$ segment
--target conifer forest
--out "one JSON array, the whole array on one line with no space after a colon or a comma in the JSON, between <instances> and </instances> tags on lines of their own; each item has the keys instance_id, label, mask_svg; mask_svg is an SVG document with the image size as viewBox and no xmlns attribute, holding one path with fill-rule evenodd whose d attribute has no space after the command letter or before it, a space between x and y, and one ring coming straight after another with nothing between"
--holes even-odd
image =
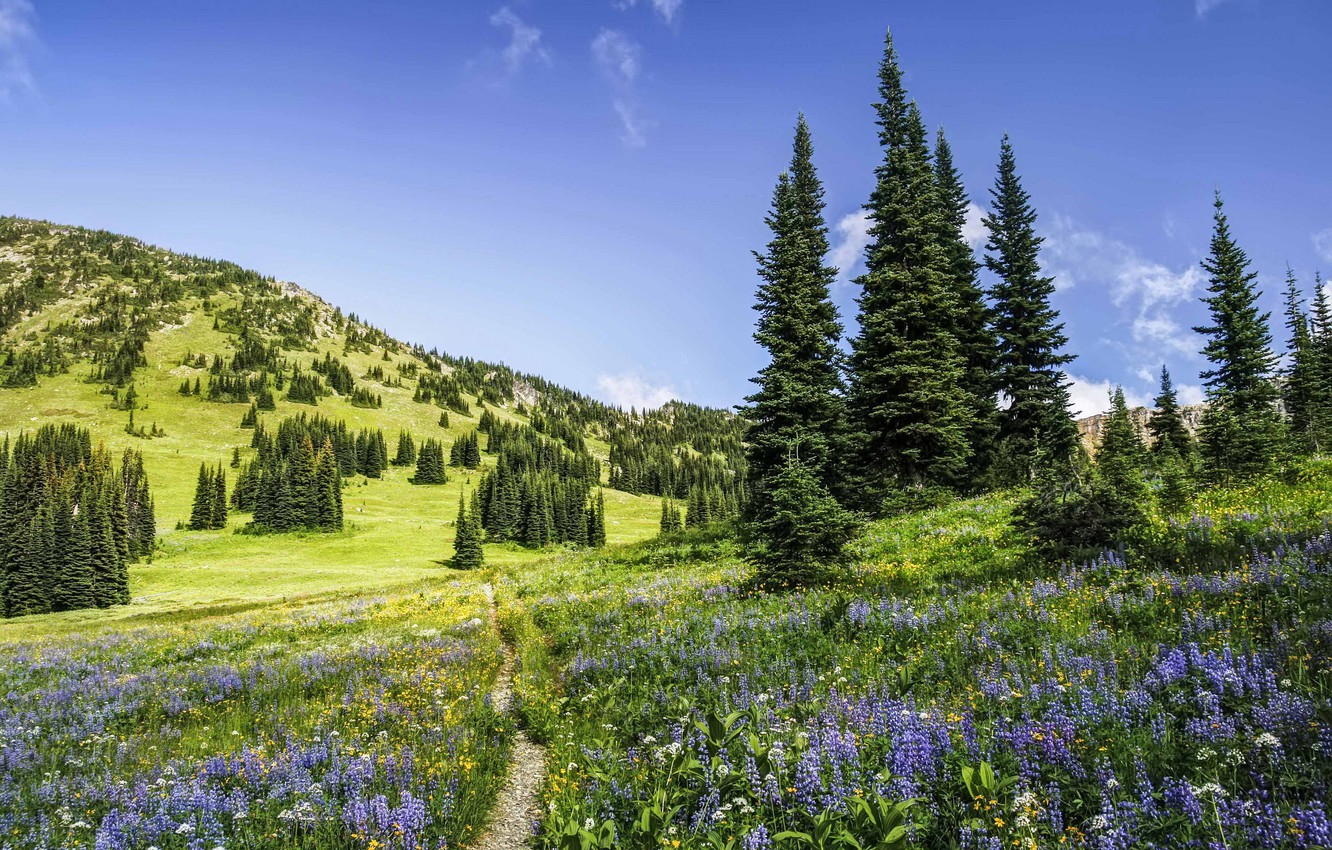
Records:
<instances>
[{"instance_id":1,"label":"conifer forest","mask_svg":"<svg viewBox=\"0 0 1332 850\"><path fill-rule=\"evenodd\" d=\"M792 90L779 128L751 141L763 180L726 176L750 212L725 239L748 273L733 281L748 321L698 311L674 355L702 376L736 372L749 389L721 407L661 396L626 405L616 378L592 393L514 366L435 348L474 324L505 352L532 306L478 293L444 248L466 240L441 225L436 275L419 304L353 312L278 277L109 231L7 214L0 224L0 850L457 850L637 848L659 850L1306 849L1332 847L1332 291L1306 263L1268 268L1249 179L1225 176L1191 199L1198 257L1175 278L1135 257L1158 288L1141 310L1151 365L1130 364L1131 333L1107 322L1097 343L1069 312L1085 298L1128 304L1127 285L1068 264L1068 223L1046 203L1050 141L997 127L987 107L943 129L939 58L896 25L867 53L845 50L873 99L847 108L869 158L854 157L829 105ZM539 6L515 3L486 14L511 43L467 64L496 78L468 96L515 99L526 68L559 77L583 61L529 23ZM670 134L645 107L657 84L644 47L605 27L591 45L631 156ZM23 96L35 60L16 46L58 36L54 3L0 0L0 114ZM606 352L620 331L584 312L591 285L550 273L549 349ZM602 11L651 23L679 42L698 2L630 0ZM636 306L648 292L598 295L628 328L668 321ZM359 275L351 239L311 266L340 281ZM757 367L686 341L715 327ZM552 231L521 236L523 252L579 251ZM429 329L431 345L404 341L367 314ZM1195 21L1210 25L1246 4L1197 0ZM388 299L366 280L349 304ZM485 194L455 174L438 191ZM857 211L843 217L844 182L857 186Z\"/></svg>"}]
</instances>

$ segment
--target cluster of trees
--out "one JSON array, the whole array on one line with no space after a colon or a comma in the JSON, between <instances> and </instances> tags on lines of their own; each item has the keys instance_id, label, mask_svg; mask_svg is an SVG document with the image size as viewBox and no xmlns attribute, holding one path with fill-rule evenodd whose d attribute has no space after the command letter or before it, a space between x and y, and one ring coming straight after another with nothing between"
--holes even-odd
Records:
<instances>
[{"instance_id":1,"label":"cluster of trees","mask_svg":"<svg viewBox=\"0 0 1332 850\"><path fill-rule=\"evenodd\" d=\"M417 450L414 438L410 432L404 430L399 433L396 453L392 461L393 466L413 466L417 460Z\"/></svg>"},{"instance_id":2,"label":"cluster of trees","mask_svg":"<svg viewBox=\"0 0 1332 850\"><path fill-rule=\"evenodd\" d=\"M348 366L340 359L329 353L321 360L312 361L311 370L323 375L326 383L330 388L345 396L351 394L356 386L355 380Z\"/></svg>"},{"instance_id":3,"label":"cluster of trees","mask_svg":"<svg viewBox=\"0 0 1332 850\"><path fill-rule=\"evenodd\" d=\"M205 530L224 529L227 523L228 505L225 473L220 463L216 468L209 467L206 463L201 465L188 526L190 530Z\"/></svg>"},{"instance_id":4,"label":"cluster of trees","mask_svg":"<svg viewBox=\"0 0 1332 850\"><path fill-rule=\"evenodd\" d=\"M1051 299L1053 279L1041 271L1035 209L1019 178L1012 144L1004 137L987 216L984 262L977 262L963 233L968 199L942 130L930 145L918 106L908 99L890 35L879 70L879 101L875 106L882 157L866 209L870 222L864 273L858 277L858 332L844 358L841 321L828 293L838 271L829 264L823 190L812 161L810 131L802 115L797 124L790 169L779 177L767 221L773 238L757 257L760 277L755 338L771 355L748 402L749 497L744 511L762 581L778 584L808 579L837 558L857 512L875 515L951 493L1030 484L1034 495L1019 509L1019 524L1039 539L1070 538L1100 546L1138 519L1153 490L1172 500L1196 479L1227 481L1267 471L1291 445L1312 451L1327 441L1332 418L1332 317L1321 293L1309 315L1293 280L1286 293L1291 364L1279 375L1266 314L1259 312L1255 273L1232 235L1218 194L1207 271L1209 324L1198 328L1211 369L1203 373L1208 402L1195 450L1167 373L1151 424L1151 452L1135 432L1121 392L1117 392L1094 466L1085 458L1068 406L1066 336ZM988 292L977 281L982 265L994 275Z\"/></svg>"},{"instance_id":5,"label":"cluster of trees","mask_svg":"<svg viewBox=\"0 0 1332 850\"><path fill-rule=\"evenodd\" d=\"M1067 407L1065 336L1049 298L1054 282L1040 270L1034 210L1017 174L1012 145L1002 140L991 213L983 220L989 236L984 264L997 278L988 294L979 285L977 263L963 233L968 200L942 130L930 145L918 105L908 99L890 35L879 68L879 102L874 105L882 156L866 208L870 222L864 273L858 277L858 334L850 340L849 358L841 352L842 324L828 292L838 270L830 265L823 187L813 164L810 131L802 115L797 124L790 167L778 180L767 221L773 236L759 259L756 339L771 355L748 399L750 495L745 515L768 580L785 581L791 561L835 561L841 536L854 524L847 508L875 514L944 491L965 491L1030 480L1037 449L1056 456L1072 455L1079 440ZM823 517L819 526L798 521L801 500L809 516ZM828 534L816 540L808 536L821 526ZM1002 393L1010 402L1002 411L996 401Z\"/></svg>"},{"instance_id":6,"label":"cluster of trees","mask_svg":"<svg viewBox=\"0 0 1332 850\"><path fill-rule=\"evenodd\" d=\"M383 407L382 396L374 393L367 388L361 387L357 387L351 391L348 397L349 403L354 407L378 409Z\"/></svg>"},{"instance_id":7,"label":"cluster of trees","mask_svg":"<svg viewBox=\"0 0 1332 850\"><path fill-rule=\"evenodd\" d=\"M104 447L92 448L90 431L71 425L45 425L34 434L21 433L11 448L7 439L0 451L0 595L5 617L128 603L128 564L151 555L155 544L154 506L140 453L126 450L118 469Z\"/></svg>"},{"instance_id":8,"label":"cluster of trees","mask_svg":"<svg viewBox=\"0 0 1332 850\"><path fill-rule=\"evenodd\" d=\"M427 404L434 403L441 407L453 410L465 416L471 415L471 407L463 397L464 387L456 377L449 375L428 373L420 375L413 397L414 401Z\"/></svg>"},{"instance_id":9,"label":"cluster of trees","mask_svg":"<svg viewBox=\"0 0 1332 850\"><path fill-rule=\"evenodd\" d=\"M465 435L454 441L450 448L450 466L475 469L481 465L481 454L479 444L479 434L477 430L473 430L470 434ZM492 418L490 425L495 424Z\"/></svg>"},{"instance_id":10,"label":"cluster of trees","mask_svg":"<svg viewBox=\"0 0 1332 850\"><path fill-rule=\"evenodd\" d=\"M1292 440L1296 451L1308 453L1324 452L1332 443L1332 303L1320 275L1314 276L1312 308L1306 309L1298 280L1292 271L1288 271L1286 296L1285 323L1288 333L1288 363L1284 374L1283 395L1284 406L1289 419Z\"/></svg>"},{"instance_id":11,"label":"cluster of trees","mask_svg":"<svg viewBox=\"0 0 1332 850\"><path fill-rule=\"evenodd\" d=\"M323 383L319 376L303 372L296 367L288 384L286 397L289 401L317 406L319 397L326 395Z\"/></svg>"},{"instance_id":12,"label":"cluster of trees","mask_svg":"<svg viewBox=\"0 0 1332 850\"><path fill-rule=\"evenodd\" d=\"M564 542L595 547L605 544L604 500L599 490L594 498L592 491L600 483L601 463L586 453L575 453L560 442L544 436L531 427L504 423L493 423L489 432L488 452L497 456L495 467L483 474L476 498L482 527L491 541L511 540L533 548Z\"/></svg>"},{"instance_id":13,"label":"cluster of trees","mask_svg":"<svg viewBox=\"0 0 1332 850\"><path fill-rule=\"evenodd\" d=\"M348 477L359 474L372 478L380 478L389 465L387 442L381 429L362 429L353 433L343 420L334 421L318 415L311 417L301 414L294 418L284 420L279 426L277 440L294 439L283 435L308 430L315 445L322 445L326 439L331 443L341 475ZM250 446L261 450L272 438L260 422L255 427Z\"/></svg>"},{"instance_id":14,"label":"cluster of trees","mask_svg":"<svg viewBox=\"0 0 1332 850\"><path fill-rule=\"evenodd\" d=\"M673 401L656 411L630 415L614 426L611 435L609 486L631 493L656 495L673 500L687 500L694 493L719 491L730 510L716 512L717 519L734 514L747 500L747 466L742 438L745 421L725 412Z\"/></svg>"},{"instance_id":15,"label":"cluster of trees","mask_svg":"<svg viewBox=\"0 0 1332 850\"><path fill-rule=\"evenodd\" d=\"M252 512L255 531L284 532L299 530L337 531L343 528L341 482L343 467L333 436L347 433L343 422L337 428L319 417L309 419L299 416L281 421L275 438L260 430L256 432L257 457L241 468L233 494L233 503L239 510Z\"/></svg>"},{"instance_id":16,"label":"cluster of trees","mask_svg":"<svg viewBox=\"0 0 1332 850\"><path fill-rule=\"evenodd\" d=\"M411 480L413 484L429 485L444 484L448 480L444 461L443 446L439 440L429 437L421 446L417 455L415 474Z\"/></svg>"}]
</instances>

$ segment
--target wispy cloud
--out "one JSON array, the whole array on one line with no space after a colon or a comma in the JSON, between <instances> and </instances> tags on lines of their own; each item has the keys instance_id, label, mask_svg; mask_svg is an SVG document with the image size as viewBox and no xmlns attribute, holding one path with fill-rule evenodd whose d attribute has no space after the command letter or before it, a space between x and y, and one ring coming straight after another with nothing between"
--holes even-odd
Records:
<instances>
[{"instance_id":1,"label":"wispy cloud","mask_svg":"<svg viewBox=\"0 0 1332 850\"><path fill-rule=\"evenodd\" d=\"M1328 263L1332 263L1332 226L1312 235L1312 240L1316 253L1320 260Z\"/></svg>"},{"instance_id":2,"label":"wispy cloud","mask_svg":"<svg viewBox=\"0 0 1332 850\"><path fill-rule=\"evenodd\" d=\"M831 250L831 263L839 269L838 282L849 282L862 267L864 250L870 240L869 230L871 222L867 211L861 209L843 216L834 227L838 240Z\"/></svg>"},{"instance_id":3,"label":"wispy cloud","mask_svg":"<svg viewBox=\"0 0 1332 850\"><path fill-rule=\"evenodd\" d=\"M594 59L602 74L610 84L613 92L612 105L622 125L621 140L630 147L643 147L646 143L646 133L653 123L643 116L637 93L637 82L642 66L642 47L622 31L603 28L592 41L591 48Z\"/></svg>"},{"instance_id":4,"label":"wispy cloud","mask_svg":"<svg viewBox=\"0 0 1332 850\"><path fill-rule=\"evenodd\" d=\"M498 61L500 68L501 79L506 81L518 75L527 64L535 62L548 65L551 60L550 52L541 44L542 33L540 29L525 22L506 5L492 14L489 19L492 26L508 31L509 43L497 53L493 51L488 54L488 63Z\"/></svg>"},{"instance_id":5,"label":"wispy cloud","mask_svg":"<svg viewBox=\"0 0 1332 850\"><path fill-rule=\"evenodd\" d=\"M1195 13L1198 19L1203 18L1214 9L1229 1L1227 0L1195 0Z\"/></svg>"},{"instance_id":6,"label":"wispy cloud","mask_svg":"<svg viewBox=\"0 0 1332 850\"><path fill-rule=\"evenodd\" d=\"M1194 300L1205 279L1198 265L1189 265L1178 271L1142 257L1132 246L1113 238L1078 226L1066 217L1056 216L1052 229L1045 234L1045 257L1048 269L1061 289L1089 283L1108 290L1113 304L1125 314L1133 341L1158 353L1161 345L1181 354L1196 354L1197 341L1188 328L1181 326L1174 316L1179 305Z\"/></svg>"},{"instance_id":7,"label":"wispy cloud","mask_svg":"<svg viewBox=\"0 0 1332 850\"><path fill-rule=\"evenodd\" d=\"M37 44L35 8L29 0L0 0L0 101L8 100L15 92L35 91L35 84L28 62L29 51Z\"/></svg>"},{"instance_id":8,"label":"wispy cloud","mask_svg":"<svg viewBox=\"0 0 1332 850\"><path fill-rule=\"evenodd\" d=\"M604 374L597 378L598 389L606 402L624 409L634 408L640 411L655 409L679 397L676 390L671 384L654 384L635 371L616 375Z\"/></svg>"},{"instance_id":9,"label":"wispy cloud","mask_svg":"<svg viewBox=\"0 0 1332 850\"><path fill-rule=\"evenodd\" d=\"M676 17L683 5L683 0L650 0L650 5L666 24L674 23ZM622 0L614 5L620 9L629 9L634 7L638 4L638 0Z\"/></svg>"}]
</instances>

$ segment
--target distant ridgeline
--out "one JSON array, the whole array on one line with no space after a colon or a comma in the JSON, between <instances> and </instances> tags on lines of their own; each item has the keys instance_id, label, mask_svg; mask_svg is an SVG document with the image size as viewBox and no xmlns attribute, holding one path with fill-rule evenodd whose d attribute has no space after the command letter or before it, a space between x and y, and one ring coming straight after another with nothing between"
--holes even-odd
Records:
<instances>
[{"instance_id":1,"label":"distant ridgeline","mask_svg":"<svg viewBox=\"0 0 1332 850\"><path fill-rule=\"evenodd\" d=\"M12 616L124 604L129 601L127 564L152 554L155 534L154 508L140 454L127 449L117 470L105 447L92 448L90 431L66 424L41 426L35 434L21 433L10 450L8 438L0 450L0 565L3 569L3 613Z\"/></svg>"}]
</instances>

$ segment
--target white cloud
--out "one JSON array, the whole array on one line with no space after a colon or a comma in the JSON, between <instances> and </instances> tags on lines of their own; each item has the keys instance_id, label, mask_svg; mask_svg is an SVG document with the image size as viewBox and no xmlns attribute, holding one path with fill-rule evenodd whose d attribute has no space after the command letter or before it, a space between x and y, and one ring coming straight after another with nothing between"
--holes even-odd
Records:
<instances>
[{"instance_id":1,"label":"white cloud","mask_svg":"<svg viewBox=\"0 0 1332 850\"><path fill-rule=\"evenodd\" d=\"M676 389L668 384L661 385L652 383L639 374L630 372L617 375L600 375L597 380L598 389L608 403L626 410L632 407L640 411L655 409L679 397Z\"/></svg>"},{"instance_id":2,"label":"white cloud","mask_svg":"<svg viewBox=\"0 0 1332 850\"><path fill-rule=\"evenodd\" d=\"M1312 235L1312 239L1316 253L1321 260L1325 262L1332 263L1332 226Z\"/></svg>"},{"instance_id":3,"label":"white cloud","mask_svg":"<svg viewBox=\"0 0 1332 850\"><path fill-rule=\"evenodd\" d=\"M1204 391L1201 385L1195 384L1180 384L1176 386L1180 404L1185 405L1192 405L1201 404L1205 399Z\"/></svg>"},{"instance_id":4,"label":"white cloud","mask_svg":"<svg viewBox=\"0 0 1332 850\"><path fill-rule=\"evenodd\" d=\"M28 51L37 44L35 8L29 0L0 0L0 101L8 100L14 92L35 90L35 85L28 63Z\"/></svg>"},{"instance_id":5,"label":"white cloud","mask_svg":"<svg viewBox=\"0 0 1332 850\"><path fill-rule=\"evenodd\" d=\"M646 133L653 123L643 116L639 103L636 85L642 66L642 47L625 33L613 29L603 28L591 43L592 54L601 72L613 89L612 105L621 122L622 130L621 139L629 147L643 147L646 143Z\"/></svg>"},{"instance_id":6,"label":"white cloud","mask_svg":"<svg viewBox=\"0 0 1332 850\"><path fill-rule=\"evenodd\" d=\"M650 4L657 14L668 24L673 23L677 14L683 5L683 0L650 0ZM637 5L637 0L621 0L614 5L621 10L633 8Z\"/></svg>"},{"instance_id":7,"label":"white cloud","mask_svg":"<svg viewBox=\"0 0 1332 850\"><path fill-rule=\"evenodd\" d=\"M1108 380L1098 381L1076 375L1068 375L1071 385L1069 389L1071 403L1069 408L1075 417L1080 418L1107 412L1111 407L1110 395L1115 386ZM1150 405L1150 399L1140 396L1125 387L1126 401L1130 408Z\"/></svg>"},{"instance_id":8,"label":"white cloud","mask_svg":"<svg viewBox=\"0 0 1332 850\"><path fill-rule=\"evenodd\" d=\"M968 202L965 219L962 229L962 234L965 240L975 251L984 247L988 240L988 231L983 222L987 211L974 202Z\"/></svg>"},{"instance_id":9,"label":"white cloud","mask_svg":"<svg viewBox=\"0 0 1332 850\"><path fill-rule=\"evenodd\" d=\"M1045 235L1045 258L1048 271L1056 277L1056 285L1068 289L1088 282L1109 291L1113 305L1125 312L1133 341L1155 352L1162 346L1186 355L1196 354L1197 342L1191 331L1174 319L1175 308L1196 298L1195 294L1205 281L1200 267L1191 264L1178 271L1144 258L1130 245L1099 233L1079 227L1067 217L1055 216L1052 229Z\"/></svg>"},{"instance_id":10,"label":"white cloud","mask_svg":"<svg viewBox=\"0 0 1332 850\"><path fill-rule=\"evenodd\" d=\"M832 264L839 269L838 281L843 282L850 281L863 262L863 253L870 240L869 230L871 223L868 212L862 209L844 216L837 222L834 228L839 238L832 250L831 257Z\"/></svg>"},{"instance_id":11,"label":"white cloud","mask_svg":"<svg viewBox=\"0 0 1332 850\"><path fill-rule=\"evenodd\" d=\"M507 77L511 77L517 74L529 60L545 63L550 63L550 54L541 44L541 30L522 21L508 6L503 6L489 18L491 25L500 28L508 28L510 35L510 42L499 54Z\"/></svg>"},{"instance_id":12,"label":"white cloud","mask_svg":"<svg viewBox=\"0 0 1332 850\"><path fill-rule=\"evenodd\" d=\"M611 82L617 86L628 87L633 85L639 73L641 65L641 46L621 31L603 28L592 42L592 52L599 66Z\"/></svg>"}]
</instances>

